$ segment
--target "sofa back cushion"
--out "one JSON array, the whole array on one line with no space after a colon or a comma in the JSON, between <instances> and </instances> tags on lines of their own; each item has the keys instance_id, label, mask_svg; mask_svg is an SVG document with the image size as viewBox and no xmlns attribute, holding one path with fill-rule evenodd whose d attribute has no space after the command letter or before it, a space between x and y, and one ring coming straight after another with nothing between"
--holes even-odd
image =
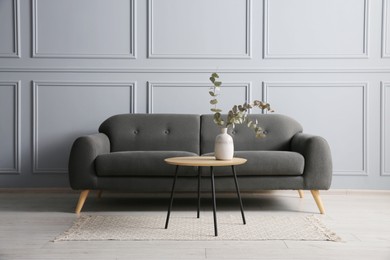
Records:
<instances>
[{"instance_id":1,"label":"sofa back cushion","mask_svg":"<svg viewBox=\"0 0 390 260\"><path fill-rule=\"evenodd\" d=\"M111 145L111 152L126 151L187 151L199 154L200 132L200 115L170 114L121 114L110 117L101 124L98 131L105 134L109 137Z\"/></svg>"},{"instance_id":2,"label":"sofa back cushion","mask_svg":"<svg viewBox=\"0 0 390 260\"><path fill-rule=\"evenodd\" d=\"M258 124L266 133L266 138L256 138L253 129L249 129L245 124L236 125L234 129L229 128L228 132L233 138L235 151L242 151L271 150L286 151L290 151L290 143L293 136L297 133L302 132L302 127L298 122L291 118L280 114L252 114L247 116L253 120L258 119ZM215 138L220 132L220 127L213 122L213 115L201 115L201 154L213 152Z\"/></svg>"}]
</instances>

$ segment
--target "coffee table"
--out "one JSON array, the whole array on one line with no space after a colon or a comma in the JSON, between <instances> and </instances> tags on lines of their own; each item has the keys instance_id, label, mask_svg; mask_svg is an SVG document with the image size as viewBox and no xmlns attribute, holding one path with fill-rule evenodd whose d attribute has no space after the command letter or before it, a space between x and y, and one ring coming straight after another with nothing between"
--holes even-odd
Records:
<instances>
[{"instance_id":1,"label":"coffee table","mask_svg":"<svg viewBox=\"0 0 390 260\"><path fill-rule=\"evenodd\" d=\"M176 166L173 184L170 198L170 202L169 206L166 220L165 229L167 229L169 221L171 209L172 209L173 199L178 172L179 166L185 166L198 167L198 199L197 218L201 217L200 216L200 198L201 174L200 167L210 167L211 177L212 198L213 204L213 208L214 226L215 236L218 236L217 226L216 209L215 182L214 180L215 176L214 171L214 167L231 166L236 189L237 194L240 206L241 213L244 226L246 223L244 212L236 173L235 168L236 165L240 165L246 163L247 160L243 158L234 158L231 160L216 160L215 157L205 156L191 156L189 157L174 157L165 159L166 163Z\"/></svg>"}]
</instances>

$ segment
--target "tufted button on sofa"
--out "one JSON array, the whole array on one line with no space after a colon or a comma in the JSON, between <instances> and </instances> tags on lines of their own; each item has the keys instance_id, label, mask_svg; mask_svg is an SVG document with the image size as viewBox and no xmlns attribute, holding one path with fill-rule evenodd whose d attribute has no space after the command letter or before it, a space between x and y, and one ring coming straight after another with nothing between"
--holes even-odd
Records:
<instances>
[{"instance_id":1,"label":"tufted button on sofa","mask_svg":"<svg viewBox=\"0 0 390 260\"><path fill-rule=\"evenodd\" d=\"M69 175L71 188L82 191L76 207L76 213L80 213L90 190L108 190L138 192L170 192L174 169L163 161L167 157L212 155L214 147L214 139L221 129L213 123L213 115L155 114L120 114L107 119L99 126L99 133L80 137L73 144L69 161ZM292 118L278 114L264 114L262 115L249 115L253 119L257 119L267 136L263 138L257 139L252 131L243 124L229 130L234 140L235 156L247 159L247 163L236 169L242 191L254 192L264 190L298 190L301 197L303 190L310 190L321 213L325 213L318 191L329 189L332 177L332 161L330 149L324 138L302 133L302 126ZM181 167L179 174L181 176L177 191L197 191L197 169L193 167ZM231 171L219 166L214 172L219 179L216 183L216 191L235 191L235 185L222 173ZM202 167L202 176L209 175L208 168Z\"/></svg>"}]
</instances>

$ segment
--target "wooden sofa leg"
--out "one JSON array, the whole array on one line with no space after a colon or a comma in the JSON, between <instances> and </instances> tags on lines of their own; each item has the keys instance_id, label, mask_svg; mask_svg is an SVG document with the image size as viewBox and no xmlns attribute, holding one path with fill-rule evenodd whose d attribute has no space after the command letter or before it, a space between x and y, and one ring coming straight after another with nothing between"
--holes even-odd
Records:
<instances>
[{"instance_id":1,"label":"wooden sofa leg","mask_svg":"<svg viewBox=\"0 0 390 260\"><path fill-rule=\"evenodd\" d=\"M76 208L75 213L79 214L80 213L83 206L86 200L90 190L83 190L80 195Z\"/></svg>"},{"instance_id":2,"label":"wooden sofa leg","mask_svg":"<svg viewBox=\"0 0 390 260\"><path fill-rule=\"evenodd\" d=\"M298 190L298 191L300 198L304 198L304 194L303 190Z\"/></svg>"},{"instance_id":3,"label":"wooden sofa leg","mask_svg":"<svg viewBox=\"0 0 390 260\"><path fill-rule=\"evenodd\" d=\"M321 214L325 214L325 210L320 197L319 190L311 190L311 193L314 199Z\"/></svg>"}]
</instances>

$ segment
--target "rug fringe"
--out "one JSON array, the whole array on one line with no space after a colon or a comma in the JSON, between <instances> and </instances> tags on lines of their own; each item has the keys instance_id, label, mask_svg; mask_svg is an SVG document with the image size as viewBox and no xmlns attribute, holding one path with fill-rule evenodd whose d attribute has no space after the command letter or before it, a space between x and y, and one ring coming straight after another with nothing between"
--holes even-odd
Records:
<instances>
[{"instance_id":1,"label":"rug fringe","mask_svg":"<svg viewBox=\"0 0 390 260\"><path fill-rule=\"evenodd\" d=\"M311 215L306 217L318 230L320 232L326 236L327 238L328 236L328 241L339 242L343 241L342 240L336 233L332 231L324 225L324 224L318 217L314 215Z\"/></svg>"}]
</instances>

